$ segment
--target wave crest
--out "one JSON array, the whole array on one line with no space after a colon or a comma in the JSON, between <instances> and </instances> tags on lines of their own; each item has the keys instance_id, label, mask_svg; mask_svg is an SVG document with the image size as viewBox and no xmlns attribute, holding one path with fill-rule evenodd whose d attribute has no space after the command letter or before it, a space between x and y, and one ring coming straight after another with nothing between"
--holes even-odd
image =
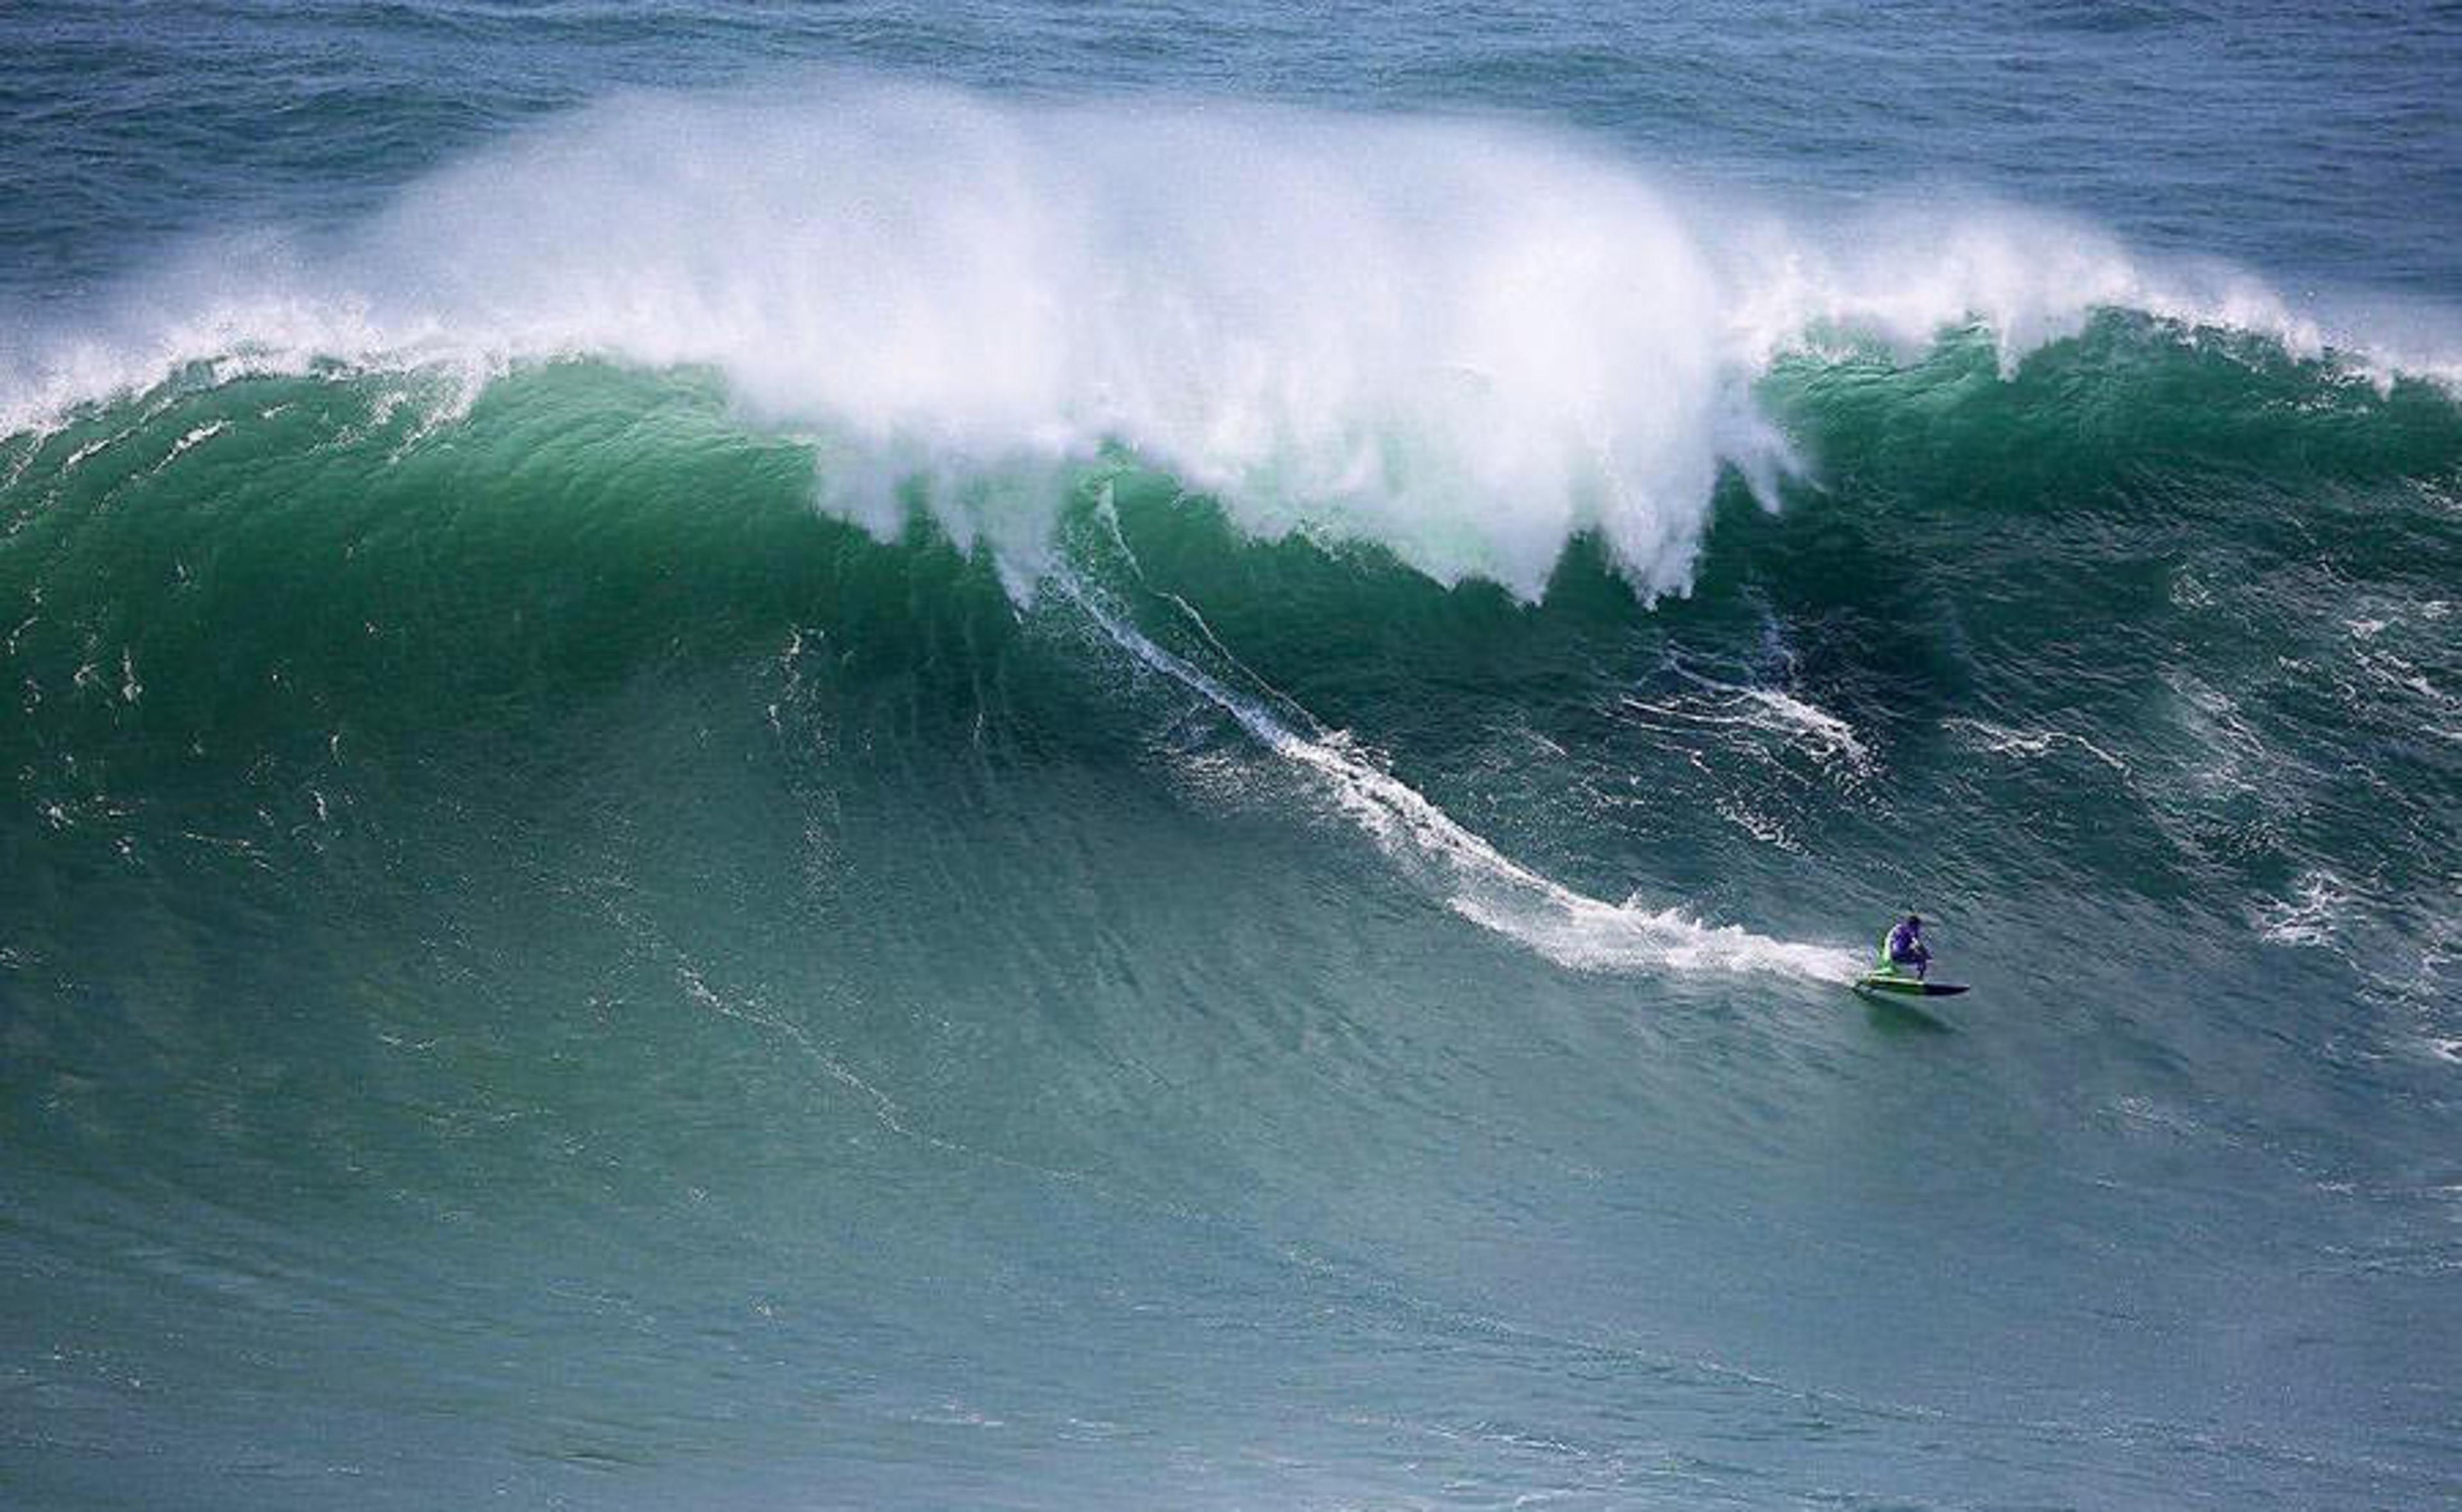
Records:
<instances>
[{"instance_id":1,"label":"wave crest","mask_svg":"<svg viewBox=\"0 0 2462 1512\"><path fill-rule=\"evenodd\" d=\"M221 243L120 297L113 314L50 339L0 389L0 427L35 428L70 405L208 362L220 373L412 366L458 375L465 397L510 365L585 356L719 371L748 414L819 447L824 506L887 534L919 497L959 542L989 544L1016 584L1038 578L1065 490L1049 474L1115 443L1220 500L1246 531L1373 540L1442 582L1480 575L1535 597L1571 535L1593 531L1645 594L1686 587L1720 470L1735 467L1767 503L1797 461L1751 389L1777 357L1843 337L1921 349L1948 326L1988 324L2006 368L2106 306L2261 333L2300 356L2327 352L2331 335L2256 279L2221 268L2155 269L2094 229L1994 205L1897 210L1811 228L1757 206L1671 196L1630 162L1531 125L1151 100L1042 104L841 76L762 93L628 97L601 103L411 186L385 214L338 237Z\"/></svg>"}]
</instances>

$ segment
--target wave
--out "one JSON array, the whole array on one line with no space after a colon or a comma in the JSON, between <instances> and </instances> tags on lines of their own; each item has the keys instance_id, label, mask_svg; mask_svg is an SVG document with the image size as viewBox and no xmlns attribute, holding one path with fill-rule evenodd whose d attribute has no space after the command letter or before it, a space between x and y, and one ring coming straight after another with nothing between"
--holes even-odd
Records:
<instances>
[{"instance_id":1,"label":"wave","mask_svg":"<svg viewBox=\"0 0 2462 1512\"><path fill-rule=\"evenodd\" d=\"M2107 309L2134 311L2176 330L2246 333L2283 354L2369 377L2462 375L2462 345L2414 318L2398 343L2305 313L2258 278L2216 265L2149 261L2090 226L1991 203L1905 205L1819 224L1733 196L1673 193L1635 162L1556 130L1495 119L1375 117L1144 97L1053 104L834 76L757 91L606 100L409 186L381 216L335 233L248 228L217 237L68 325L17 318L19 360L0 373L0 431L40 432L115 394L257 374L411 373L445 419L510 368L576 357L715 372L743 415L814 447L823 507L889 537L919 501L961 546L985 545L1020 594L1048 572L1063 471L1115 444L1220 500L1244 532L1371 541L1443 583L1480 576L1535 598L1570 539L1591 534L1645 596L1688 587L1720 477L1739 475L1765 506L1807 464L1755 386L1790 358L1929 352L1945 333L1983 333L2003 374Z\"/></svg>"}]
</instances>

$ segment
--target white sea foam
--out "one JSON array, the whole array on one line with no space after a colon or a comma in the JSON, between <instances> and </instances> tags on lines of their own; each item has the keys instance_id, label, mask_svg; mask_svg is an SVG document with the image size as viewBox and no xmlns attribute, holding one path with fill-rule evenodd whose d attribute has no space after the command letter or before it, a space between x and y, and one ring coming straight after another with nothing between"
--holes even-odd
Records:
<instances>
[{"instance_id":1,"label":"white sea foam","mask_svg":"<svg viewBox=\"0 0 2462 1512\"><path fill-rule=\"evenodd\" d=\"M899 486L919 477L954 536L991 543L1019 585L1040 574L1059 495L1050 472L1117 441L1220 498L1246 529L1371 538L1442 581L1477 573L1535 595L1572 533L1594 529L1645 593L1685 586L1722 465L1767 489L1796 464L1748 390L1778 356L1842 335L1920 350L1946 329L1985 324L2008 364L2107 305L2267 335L2300 355L2348 343L2260 283L2230 270L2150 263L2092 227L1999 205L1904 205L1813 227L1736 197L1671 196L1635 163L1563 134L1494 121L1372 117L1155 99L1053 105L833 75L749 93L619 97L524 134L409 187L386 212L338 237L233 233L0 359L0 431L45 427L80 404L174 377L420 368L465 398L509 366L576 356L717 370L750 416L814 439L828 508L884 532L903 525Z\"/></svg>"},{"instance_id":2,"label":"white sea foam","mask_svg":"<svg viewBox=\"0 0 2462 1512\"><path fill-rule=\"evenodd\" d=\"M2267 900L2257 906L2254 918L2263 939L2286 945L2317 947L2329 945L2335 939L2343 910L2351 901L2351 894L2339 877L2322 869L2313 869L2300 876L2293 896Z\"/></svg>"},{"instance_id":3,"label":"white sea foam","mask_svg":"<svg viewBox=\"0 0 2462 1512\"><path fill-rule=\"evenodd\" d=\"M1732 725L1776 738L1781 746L1802 750L1823 767L1838 763L1854 776L1868 775L1871 767L1870 753L1849 724L1802 698L1780 689L1728 681L1677 664L1673 672L1690 691L1674 699L1627 698L1626 706L1639 716L1689 726Z\"/></svg>"},{"instance_id":4,"label":"white sea foam","mask_svg":"<svg viewBox=\"0 0 2462 1512\"><path fill-rule=\"evenodd\" d=\"M218 420L200 426L193 427L177 440L162 459L149 469L149 474L158 474L169 467L182 456L196 446L228 429L229 421Z\"/></svg>"},{"instance_id":5,"label":"white sea foam","mask_svg":"<svg viewBox=\"0 0 2462 1512\"><path fill-rule=\"evenodd\" d=\"M2085 737L2053 727L2031 729L2006 726L1979 719L1955 717L1942 721L1945 727L1959 730L1986 751L2019 760L2033 760L2046 756L2061 745L2072 745L2117 772L2127 775L2129 769L2125 761Z\"/></svg>"}]
</instances>

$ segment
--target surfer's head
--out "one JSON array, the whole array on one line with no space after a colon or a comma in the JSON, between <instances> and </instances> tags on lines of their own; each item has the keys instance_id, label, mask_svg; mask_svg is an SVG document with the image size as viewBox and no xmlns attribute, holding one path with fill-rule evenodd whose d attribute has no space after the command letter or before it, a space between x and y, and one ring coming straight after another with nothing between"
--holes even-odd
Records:
<instances>
[{"instance_id":1,"label":"surfer's head","mask_svg":"<svg viewBox=\"0 0 2462 1512\"><path fill-rule=\"evenodd\" d=\"M1911 929L1919 931L1924 923L1918 915L1911 913L1906 918L1905 923Z\"/></svg>"}]
</instances>

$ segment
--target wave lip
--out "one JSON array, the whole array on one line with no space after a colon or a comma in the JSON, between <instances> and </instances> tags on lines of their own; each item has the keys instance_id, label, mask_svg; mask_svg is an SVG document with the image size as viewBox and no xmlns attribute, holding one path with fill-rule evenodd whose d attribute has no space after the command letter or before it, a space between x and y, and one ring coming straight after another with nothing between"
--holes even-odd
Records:
<instances>
[{"instance_id":1,"label":"wave lip","mask_svg":"<svg viewBox=\"0 0 2462 1512\"><path fill-rule=\"evenodd\" d=\"M2115 306L2179 325L2256 332L2299 357L2343 352L2365 370L2462 378L2462 364L2416 319L2406 350L2348 342L2254 277L2214 265L2150 263L2092 227L1985 202L1899 206L1816 227L1732 197L1671 198L1637 165L1562 133L1492 119L1376 117L1156 98L1033 103L836 74L769 90L609 99L411 185L386 212L336 237L237 231L119 295L110 310L32 341L0 386L0 430L40 429L81 403L179 376L413 368L444 375L462 400L512 365L582 357L716 371L756 421L806 437L822 452L822 504L885 535L900 529L918 495L961 544L987 543L1022 590L1041 575L1063 495L1050 472L1117 443L1220 499L1247 532L1371 540L1441 582L1479 575L1536 598L1572 535L1593 532L1645 595L1686 588L1720 473L1732 467L1767 502L1800 463L1751 390L1782 356L1864 342L1920 352L1948 329L1988 327L2005 369Z\"/></svg>"}]
</instances>

